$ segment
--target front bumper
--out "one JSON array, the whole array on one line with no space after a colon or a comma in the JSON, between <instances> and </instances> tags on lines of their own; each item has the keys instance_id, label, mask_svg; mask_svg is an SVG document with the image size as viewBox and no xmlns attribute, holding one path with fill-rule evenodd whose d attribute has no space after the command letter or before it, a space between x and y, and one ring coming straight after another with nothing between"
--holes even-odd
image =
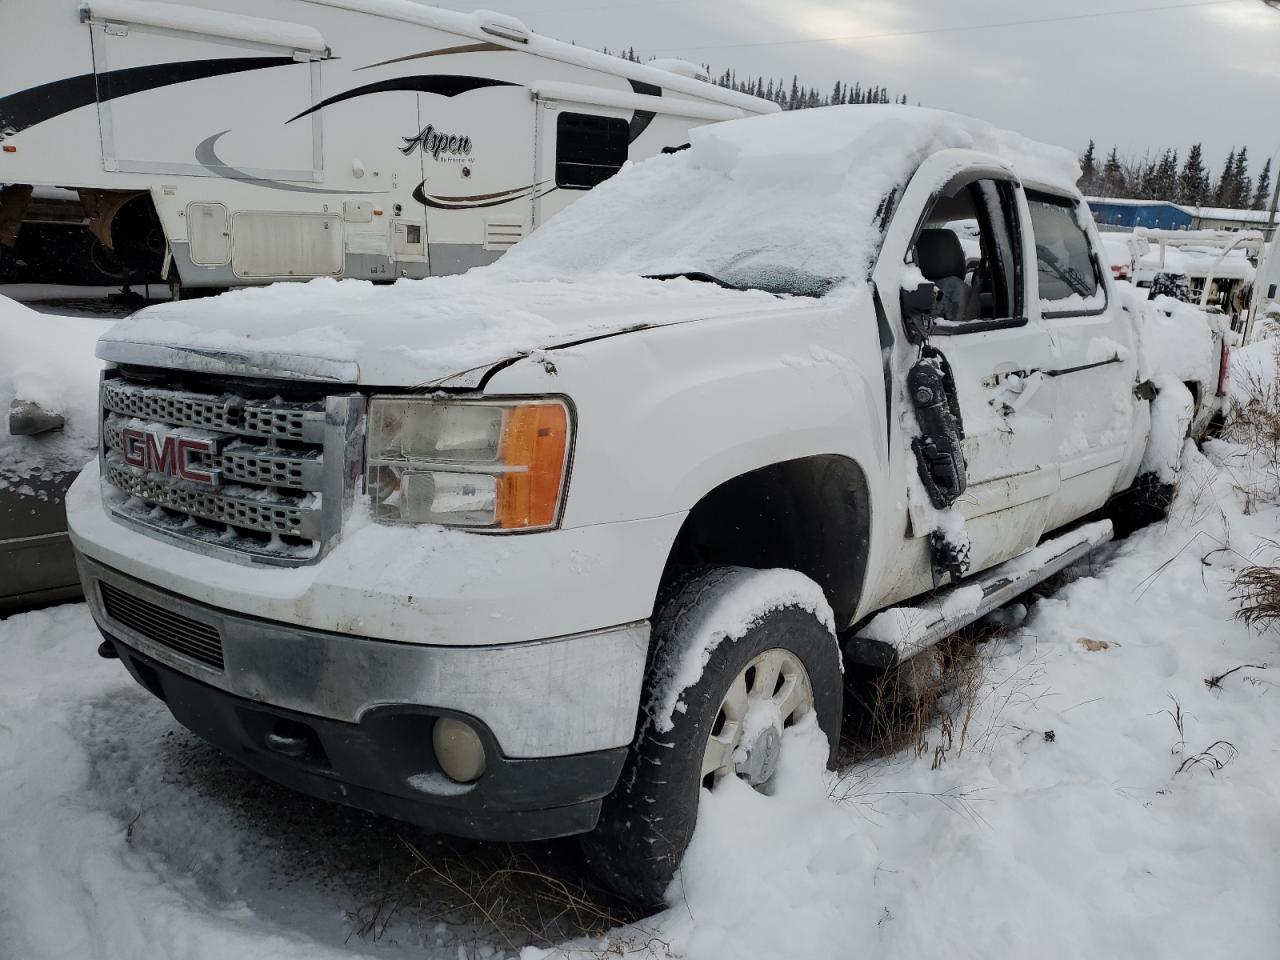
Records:
<instances>
[{"instance_id":1,"label":"front bumper","mask_svg":"<svg viewBox=\"0 0 1280 960\"><path fill-rule=\"evenodd\" d=\"M598 818L602 798L613 789L627 752L626 747L573 756L515 761L491 752L487 772L473 785L454 785L435 768L431 756L431 725L438 716L408 707L389 706L370 711L359 724L349 724L271 707L229 694L195 680L107 636L134 679L166 703L175 718L188 729L262 775L305 794L413 823L434 831L477 839L523 841L573 835L592 830ZM307 743L305 754L286 757L266 746L268 737L281 730ZM482 737L492 752L492 733L481 728Z\"/></svg>"},{"instance_id":2,"label":"front bumper","mask_svg":"<svg viewBox=\"0 0 1280 960\"><path fill-rule=\"evenodd\" d=\"M601 799L613 789L633 735L648 626L644 622L590 635L510 646L436 648L328 634L248 618L170 595L80 556L80 570L89 606L98 626L136 681L166 703L178 722L258 772L299 791L456 835L488 839L527 840L585 832L595 826ZM463 718L479 733L486 753L486 771L474 784L456 784L442 773L432 751L432 726L442 715Z\"/></svg>"},{"instance_id":3,"label":"front bumper","mask_svg":"<svg viewBox=\"0 0 1280 960\"><path fill-rule=\"evenodd\" d=\"M490 731L502 756L519 759L563 756L627 746L633 740L650 630L647 620L589 633L515 644L457 647L387 642L258 619L189 600L124 575L85 556L78 555L80 574L90 611L104 634L166 667L235 697L346 724L362 724L367 716L389 705L458 713L475 718Z\"/></svg>"}]
</instances>

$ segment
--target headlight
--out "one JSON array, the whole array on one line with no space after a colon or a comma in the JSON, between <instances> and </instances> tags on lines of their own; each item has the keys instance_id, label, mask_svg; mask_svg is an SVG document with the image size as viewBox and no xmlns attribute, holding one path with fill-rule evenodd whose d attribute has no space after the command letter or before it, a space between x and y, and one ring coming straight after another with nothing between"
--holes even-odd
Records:
<instances>
[{"instance_id":1,"label":"headlight","mask_svg":"<svg viewBox=\"0 0 1280 960\"><path fill-rule=\"evenodd\" d=\"M494 530L531 530L552 527L558 522L564 492L572 428L568 406L562 400L494 401L458 401L415 398L373 398L369 410L367 487L375 519L385 522L441 525Z\"/></svg>"}]
</instances>

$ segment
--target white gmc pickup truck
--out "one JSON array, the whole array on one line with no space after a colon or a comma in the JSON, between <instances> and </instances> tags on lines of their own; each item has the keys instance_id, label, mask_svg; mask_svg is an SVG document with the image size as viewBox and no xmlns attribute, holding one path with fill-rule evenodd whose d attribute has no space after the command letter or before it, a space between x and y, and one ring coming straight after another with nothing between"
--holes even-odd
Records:
<instances>
[{"instance_id":1,"label":"white gmc pickup truck","mask_svg":"<svg viewBox=\"0 0 1280 960\"><path fill-rule=\"evenodd\" d=\"M959 117L904 106L814 110L698 128L689 148L627 167L495 264L463 276L374 286L358 280L282 285L144 310L101 339L101 453L67 495L69 523L87 599L105 638L102 646L185 725L254 769L301 791L459 835L516 840L582 834L590 863L618 891L642 903L659 903L693 831L701 791L730 776L767 786L788 725L815 722L834 744L840 730L845 663L893 666L1094 548L1172 479L1183 437L1212 412L1217 360L1181 375L1144 369L1137 302L1111 279L1068 154Z\"/></svg>"}]
</instances>

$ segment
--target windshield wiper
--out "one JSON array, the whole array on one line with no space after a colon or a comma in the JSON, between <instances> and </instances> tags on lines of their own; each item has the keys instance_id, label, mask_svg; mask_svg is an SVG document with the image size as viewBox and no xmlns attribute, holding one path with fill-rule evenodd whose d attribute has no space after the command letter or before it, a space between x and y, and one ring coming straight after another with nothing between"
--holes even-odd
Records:
<instances>
[{"instance_id":1,"label":"windshield wiper","mask_svg":"<svg viewBox=\"0 0 1280 960\"><path fill-rule=\"evenodd\" d=\"M1091 296L1094 291L1076 268L1072 266L1064 267L1053 252L1043 245L1037 245L1037 251L1040 262L1048 266L1052 272L1076 294L1086 299Z\"/></svg>"},{"instance_id":2,"label":"windshield wiper","mask_svg":"<svg viewBox=\"0 0 1280 960\"><path fill-rule=\"evenodd\" d=\"M737 290L743 290L744 288L737 286L706 272L696 271L649 275L644 275L645 279L664 281L681 278L697 282L711 283L726 289Z\"/></svg>"}]
</instances>

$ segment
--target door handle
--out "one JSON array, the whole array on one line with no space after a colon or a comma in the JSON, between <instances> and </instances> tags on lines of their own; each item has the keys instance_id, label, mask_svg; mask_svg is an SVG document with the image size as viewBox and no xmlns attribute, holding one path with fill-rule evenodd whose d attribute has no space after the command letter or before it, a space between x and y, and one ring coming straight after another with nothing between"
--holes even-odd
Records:
<instances>
[{"instance_id":1,"label":"door handle","mask_svg":"<svg viewBox=\"0 0 1280 960\"><path fill-rule=\"evenodd\" d=\"M982 386L986 389L995 389L1004 382L1016 377L1021 381L1025 381L1033 375L1043 372L1038 368L1033 368L1029 370L1022 369L1006 370L993 373L982 381Z\"/></svg>"},{"instance_id":2,"label":"door handle","mask_svg":"<svg viewBox=\"0 0 1280 960\"><path fill-rule=\"evenodd\" d=\"M1007 418L1029 403L1038 393L1046 381L1046 376L1039 368L1028 371L1020 370L995 374L985 380L984 385L995 392L988 402L997 413Z\"/></svg>"}]
</instances>

